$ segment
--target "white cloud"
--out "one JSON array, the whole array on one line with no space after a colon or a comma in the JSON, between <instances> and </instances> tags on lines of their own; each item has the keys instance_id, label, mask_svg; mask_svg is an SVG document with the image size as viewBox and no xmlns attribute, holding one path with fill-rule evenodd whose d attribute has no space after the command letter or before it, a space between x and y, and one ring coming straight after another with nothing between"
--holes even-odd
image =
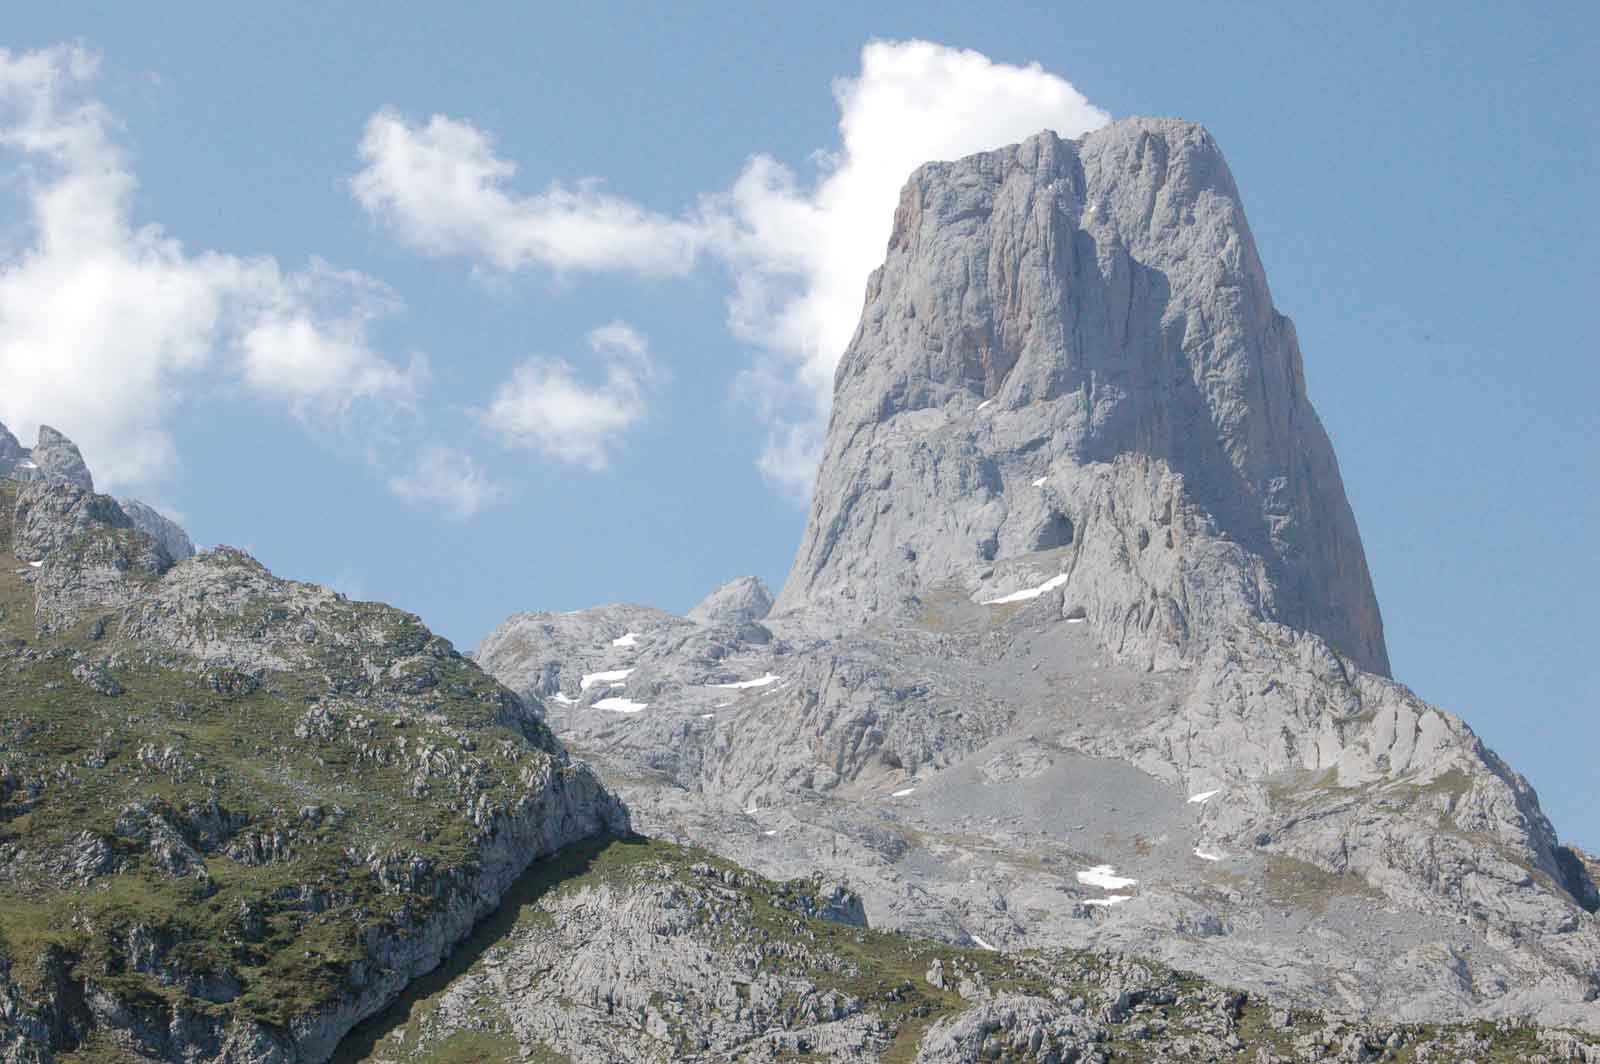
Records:
<instances>
[{"instance_id":1,"label":"white cloud","mask_svg":"<svg viewBox=\"0 0 1600 1064\"><path fill-rule=\"evenodd\" d=\"M517 367L497 391L489 407L480 414L480 420L508 446L532 449L559 460L599 471L608 467L610 455L625 432L647 414L646 387L659 373L650 356L644 336L620 320L590 331L588 338L591 349L606 358L601 381L585 385L570 362L560 359L532 358Z\"/></svg>"},{"instance_id":2,"label":"white cloud","mask_svg":"<svg viewBox=\"0 0 1600 1064\"><path fill-rule=\"evenodd\" d=\"M834 94L840 108L840 146L821 157L816 179L808 185L768 155L752 158L728 195L736 236L724 252L737 265L738 288L730 304L730 324L737 334L762 346L786 373L767 372L747 381L777 405L799 401L772 429L761 459L762 470L793 492L809 492L831 403L834 371L858 323L868 274L883 261L900 189L914 169L926 161L952 159L1013 143L1047 128L1073 138L1108 122L1110 115L1089 103L1070 83L1034 64L1023 67L997 63L980 54L921 41L877 41L863 48L860 75L834 83Z\"/></svg>"},{"instance_id":3,"label":"white cloud","mask_svg":"<svg viewBox=\"0 0 1600 1064\"><path fill-rule=\"evenodd\" d=\"M381 305L374 282L315 263L308 271L285 273L271 257L245 258L214 252L191 252L156 225L135 223L132 208L137 183L116 140L116 121L103 104L85 95L98 74L98 58L79 47L61 46L19 54L0 50L0 163L10 167L28 213L25 243L0 257L0 419L26 440L43 420L64 430L80 445L98 481L108 486L150 478L175 457L166 426L186 388L210 386L220 373L306 413L311 402L342 410L355 397L387 401L407 397L419 371L402 371L372 351L365 326Z\"/></svg>"},{"instance_id":4,"label":"white cloud","mask_svg":"<svg viewBox=\"0 0 1600 1064\"><path fill-rule=\"evenodd\" d=\"M832 86L840 111L840 144L814 157L815 172L808 181L769 155L753 155L731 188L674 219L601 194L593 182L519 198L504 190L516 167L495 155L488 137L467 123L436 115L423 127L382 111L369 122L360 150L366 165L352 186L362 204L413 245L432 253L467 255L507 270L535 262L554 268L622 269L659 274L685 273L702 250L724 259L736 280L728 305L729 327L762 352L740 383L771 425L759 466L790 493L809 493L831 401L834 370L857 325L868 274L883 260L900 188L917 165L1004 146L1047 128L1074 138L1109 121L1109 114L1090 104L1069 82L1034 65L996 63L979 53L916 40L871 42L862 50L860 74ZM570 370L558 362L529 372L555 389L570 384Z\"/></svg>"},{"instance_id":5,"label":"white cloud","mask_svg":"<svg viewBox=\"0 0 1600 1064\"><path fill-rule=\"evenodd\" d=\"M432 254L469 256L508 270L535 262L557 270L627 270L656 276L687 273L708 233L704 225L692 220L674 220L605 193L593 179L569 188L553 181L542 193L519 197L504 190L517 171L515 164L496 156L489 136L470 124L439 115L417 125L386 109L369 119L358 150L365 167L351 180L351 190L364 209L387 223L404 242Z\"/></svg>"},{"instance_id":6,"label":"white cloud","mask_svg":"<svg viewBox=\"0 0 1600 1064\"><path fill-rule=\"evenodd\" d=\"M346 409L358 399L381 399L410 405L428 372L426 361L416 357L405 370L374 352L365 334L369 321L398 307L398 302L386 286L355 271L337 271L315 257L308 270L264 287L253 320L237 339L245 381L259 392L287 401L300 415Z\"/></svg>"},{"instance_id":7,"label":"white cloud","mask_svg":"<svg viewBox=\"0 0 1600 1064\"><path fill-rule=\"evenodd\" d=\"M502 500L506 494L505 487L482 471L470 456L455 449L433 446L422 451L414 468L391 479L388 485L397 496L414 503L430 503L443 506L449 515L460 520L468 519L487 507Z\"/></svg>"}]
</instances>

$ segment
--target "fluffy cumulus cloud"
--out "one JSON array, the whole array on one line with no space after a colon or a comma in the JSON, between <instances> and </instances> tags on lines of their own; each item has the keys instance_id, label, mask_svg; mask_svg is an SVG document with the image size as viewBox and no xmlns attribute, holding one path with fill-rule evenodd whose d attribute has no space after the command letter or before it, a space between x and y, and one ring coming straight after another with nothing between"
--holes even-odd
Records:
<instances>
[{"instance_id":1,"label":"fluffy cumulus cloud","mask_svg":"<svg viewBox=\"0 0 1600 1064\"><path fill-rule=\"evenodd\" d=\"M470 455L453 448L430 446L423 449L414 467L390 480L389 487L397 496L410 502L441 506L448 516L464 521L507 496L505 487L482 470Z\"/></svg>"},{"instance_id":2,"label":"fluffy cumulus cloud","mask_svg":"<svg viewBox=\"0 0 1600 1064\"><path fill-rule=\"evenodd\" d=\"M597 379L587 382L574 365L564 359L532 358L518 366L497 391L488 407L480 413L481 422L508 447L531 449L557 460L599 471L608 467L611 455L628 429L647 416L647 387L661 374L650 355L645 337L620 320L590 331L589 346L602 365Z\"/></svg>"},{"instance_id":3,"label":"fluffy cumulus cloud","mask_svg":"<svg viewBox=\"0 0 1600 1064\"><path fill-rule=\"evenodd\" d=\"M699 221L670 219L603 192L593 179L568 187L553 182L540 193L520 197L506 189L516 172L515 164L496 156L489 136L468 123L437 115L424 123L412 123L391 111L381 111L369 120L358 149L364 166L351 182L352 193L365 209L388 224L401 240L431 254L472 256L504 270L535 263L558 270L625 270L658 275L684 274L692 265L709 232Z\"/></svg>"},{"instance_id":4,"label":"fluffy cumulus cloud","mask_svg":"<svg viewBox=\"0 0 1600 1064\"><path fill-rule=\"evenodd\" d=\"M760 460L763 471L793 493L809 492L831 401L834 370L854 331L862 308L867 275L882 262L900 189L914 169L926 161L952 159L1012 143L1047 128L1072 138L1106 123L1110 115L1090 104L1070 83L1034 64L1025 67L993 62L981 54L922 41L870 43L862 52L860 74L833 85L840 112L840 145L819 157L818 169L809 182L767 155L752 158L724 201L735 220L723 251L736 266L737 289L730 303L730 325L737 334L762 348L766 356L743 381L778 414Z\"/></svg>"},{"instance_id":5,"label":"fluffy cumulus cloud","mask_svg":"<svg viewBox=\"0 0 1600 1064\"><path fill-rule=\"evenodd\" d=\"M367 323L393 301L380 285L355 273L341 273L316 262L306 271L286 272L274 260L187 249L156 225L136 223L132 208L137 182L116 139L116 118L88 93L99 72L97 58L79 47L61 46L22 54L0 50L0 164L25 205L26 224L21 246L0 248L0 420L27 440L41 421L54 424L78 441L99 481L112 486L148 478L169 465L175 454L166 426L185 389L214 386L220 378L287 402L304 416L347 409L353 400L409 402L424 366L398 367L371 348Z\"/></svg>"},{"instance_id":6,"label":"fluffy cumulus cloud","mask_svg":"<svg viewBox=\"0 0 1600 1064\"><path fill-rule=\"evenodd\" d=\"M878 41L863 48L859 73L832 86L840 112L838 145L814 155L811 172L801 175L769 155L754 155L730 186L673 219L602 193L593 181L520 197L509 190L516 166L496 155L488 136L466 122L439 116L417 125L386 111L373 117L360 146L364 166L352 185L359 201L403 240L429 253L463 255L505 270L535 264L557 269L622 269L662 274L685 273L700 254L715 255L730 266L735 288L728 301L728 326L758 352L740 382L771 425L759 462L770 478L797 496L810 490L831 399L833 373L860 316L867 276L882 260L900 187L919 164L1000 147L1047 128L1073 138L1110 120L1068 82L1036 65L1016 66L924 41ZM557 363L526 367L526 384L545 395L575 388L569 366Z\"/></svg>"}]
</instances>

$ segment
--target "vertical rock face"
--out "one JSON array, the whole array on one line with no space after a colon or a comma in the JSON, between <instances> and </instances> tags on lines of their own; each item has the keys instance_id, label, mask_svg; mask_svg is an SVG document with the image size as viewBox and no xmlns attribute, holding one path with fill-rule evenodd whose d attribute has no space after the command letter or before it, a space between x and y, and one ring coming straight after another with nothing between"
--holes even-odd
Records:
<instances>
[{"instance_id":1,"label":"vertical rock face","mask_svg":"<svg viewBox=\"0 0 1600 1064\"><path fill-rule=\"evenodd\" d=\"M26 452L14 435L4 425L0 423L0 477L9 475L14 467L26 457Z\"/></svg>"},{"instance_id":2,"label":"vertical rock face","mask_svg":"<svg viewBox=\"0 0 1600 1064\"><path fill-rule=\"evenodd\" d=\"M919 168L903 190L885 263L871 278L860 326L837 371L834 406L807 528L775 614L820 607L838 619L863 619L950 583L996 597L1059 564L1069 609L1083 609L1110 644L1195 653L1233 619L1271 619L1317 633L1370 672L1389 673L1381 620L1357 529L1329 441L1305 393L1300 353L1292 323L1275 310L1231 174L1211 136L1198 126L1175 120L1128 119L1070 143L1047 131L1010 148Z\"/></svg>"}]
</instances>

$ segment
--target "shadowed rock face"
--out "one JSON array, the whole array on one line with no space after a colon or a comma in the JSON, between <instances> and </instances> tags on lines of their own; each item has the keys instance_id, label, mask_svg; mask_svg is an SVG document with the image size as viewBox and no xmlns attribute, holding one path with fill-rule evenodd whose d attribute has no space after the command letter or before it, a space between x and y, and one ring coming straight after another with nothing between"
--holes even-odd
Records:
<instances>
[{"instance_id":1,"label":"shadowed rock face","mask_svg":"<svg viewBox=\"0 0 1600 1064\"><path fill-rule=\"evenodd\" d=\"M903 190L885 263L870 279L861 324L837 371L834 406L811 511L795 564L774 613L819 606L839 619L865 619L953 580L988 598L1006 593L1009 559L1068 546L1066 598L1118 649L1148 658L1171 646L1190 657L1234 621L1272 619L1319 634L1369 672L1389 673L1380 613L1331 445L1306 395L1293 324L1276 310L1231 175L1212 138L1199 126L1172 120L1129 119L1070 143L1047 131L1011 148L919 168Z\"/></svg>"}]
</instances>

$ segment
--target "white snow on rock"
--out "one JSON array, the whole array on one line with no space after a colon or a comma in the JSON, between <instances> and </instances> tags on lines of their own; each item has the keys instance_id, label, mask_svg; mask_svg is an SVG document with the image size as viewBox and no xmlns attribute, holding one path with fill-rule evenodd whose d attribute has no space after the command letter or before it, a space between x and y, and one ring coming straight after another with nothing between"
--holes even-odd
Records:
<instances>
[{"instance_id":1,"label":"white snow on rock","mask_svg":"<svg viewBox=\"0 0 1600 1064\"><path fill-rule=\"evenodd\" d=\"M974 934L970 936L975 944L981 948L989 951L998 952L998 949L977 935Z\"/></svg>"},{"instance_id":2,"label":"white snow on rock","mask_svg":"<svg viewBox=\"0 0 1600 1064\"><path fill-rule=\"evenodd\" d=\"M984 600L982 604L1006 604L1034 599L1066 583L1069 575L1063 573L1051 578L1039 586L1014 592L994 599Z\"/></svg>"},{"instance_id":3,"label":"white snow on rock","mask_svg":"<svg viewBox=\"0 0 1600 1064\"><path fill-rule=\"evenodd\" d=\"M767 830L763 832L763 836L775 836L777 833L776 828L771 830Z\"/></svg>"},{"instance_id":4,"label":"white snow on rock","mask_svg":"<svg viewBox=\"0 0 1600 1064\"><path fill-rule=\"evenodd\" d=\"M776 674L769 673L759 678L723 684L713 684L708 686L721 689L743 689L758 688L770 685L780 679Z\"/></svg>"},{"instance_id":5,"label":"white snow on rock","mask_svg":"<svg viewBox=\"0 0 1600 1064\"><path fill-rule=\"evenodd\" d=\"M1220 788L1191 795L1186 801L1190 804L1203 804L1221 792Z\"/></svg>"},{"instance_id":6,"label":"white snow on rock","mask_svg":"<svg viewBox=\"0 0 1600 1064\"><path fill-rule=\"evenodd\" d=\"M1101 907L1112 907L1132 899L1132 895L1111 895L1104 898L1094 899L1088 899L1083 902L1086 906Z\"/></svg>"},{"instance_id":7,"label":"white snow on rock","mask_svg":"<svg viewBox=\"0 0 1600 1064\"><path fill-rule=\"evenodd\" d=\"M586 690L598 683L607 683L624 680L634 670L630 668L583 675L580 682L580 690Z\"/></svg>"},{"instance_id":8,"label":"white snow on rock","mask_svg":"<svg viewBox=\"0 0 1600 1064\"><path fill-rule=\"evenodd\" d=\"M30 459L25 459L18 463L18 467L27 470L37 470L38 468L37 464Z\"/></svg>"},{"instance_id":9,"label":"white snow on rock","mask_svg":"<svg viewBox=\"0 0 1600 1064\"><path fill-rule=\"evenodd\" d=\"M550 696L550 700L563 705L575 705L579 701L559 691Z\"/></svg>"},{"instance_id":10,"label":"white snow on rock","mask_svg":"<svg viewBox=\"0 0 1600 1064\"><path fill-rule=\"evenodd\" d=\"M627 632L622 636L611 641L612 647L636 647L639 633L633 632Z\"/></svg>"},{"instance_id":11,"label":"white snow on rock","mask_svg":"<svg viewBox=\"0 0 1600 1064\"><path fill-rule=\"evenodd\" d=\"M625 713L636 713L647 708L647 704L620 697L607 697L594 703L595 708Z\"/></svg>"},{"instance_id":12,"label":"white snow on rock","mask_svg":"<svg viewBox=\"0 0 1600 1064\"><path fill-rule=\"evenodd\" d=\"M904 797L913 794L916 789L915 787L909 787L893 792L891 797Z\"/></svg>"},{"instance_id":13,"label":"white snow on rock","mask_svg":"<svg viewBox=\"0 0 1600 1064\"><path fill-rule=\"evenodd\" d=\"M1042 476L1032 481L1031 485L1035 487L1043 487L1048 481L1048 476Z\"/></svg>"},{"instance_id":14,"label":"white snow on rock","mask_svg":"<svg viewBox=\"0 0 1600 1064\"><path fill-rule=\"evenodd\" d=\"M1135 879L1117 875L1112 865L1100 865L1076 873L1077 880L1081 884L1099 887L1106 890L1117 890L1133 886L1139 881Z\"/></svg>"},{"instance_id":15,"label":"white snow on rock","mask_svg":"<svg viewBox=\"0 0 1600 1064\"><path fill-rule=\"evenodd\" d=\"M700 715L700 719L714 719L715 715L714 713L706 713Z\"/></svg>"},{"instance_id":16,"label":"white snow on rock","mask_svg":"<svg viewBox=\"0 0 1600 1064\"><path fill-rule=\"evenodd\" d=\"M1073 624L1081 624L1086 622L1086 617L1071 617L1073 618L1068 618L1066 623Z\"/></svg>"},{"instance_id":17,"label":"white snow on rock","mask_svg":"<svg viewBox=\"0 0 1600 1064\"><path fill-rule=\"evenodd\" d=\"M1214 862L1222 860L1224 855L1217 853L1208 852L1197 845L1192 851L1195 856L1201 859Z\"/></svg>"},{"instance_id":18,"label":"white snow on rock","mask_svg":"<svg viewBox=\"0 0 1600 1064\"><path fill-rule=\"evenodd\" d=\"M41 561L31 561L27 563L31 567L35 569L41 568L44 563Z\"/></svg>"},{"instance_id":19,"label":"white snow on rock","mask_svg":"<svg viewBox=\"0 0 1600 1064\"><path fill-rule=\"evenodd\" d=\"M981 411L993 402L993 398L982 401L978 406L976 411Z\"/></svg>"}]
</instances>

